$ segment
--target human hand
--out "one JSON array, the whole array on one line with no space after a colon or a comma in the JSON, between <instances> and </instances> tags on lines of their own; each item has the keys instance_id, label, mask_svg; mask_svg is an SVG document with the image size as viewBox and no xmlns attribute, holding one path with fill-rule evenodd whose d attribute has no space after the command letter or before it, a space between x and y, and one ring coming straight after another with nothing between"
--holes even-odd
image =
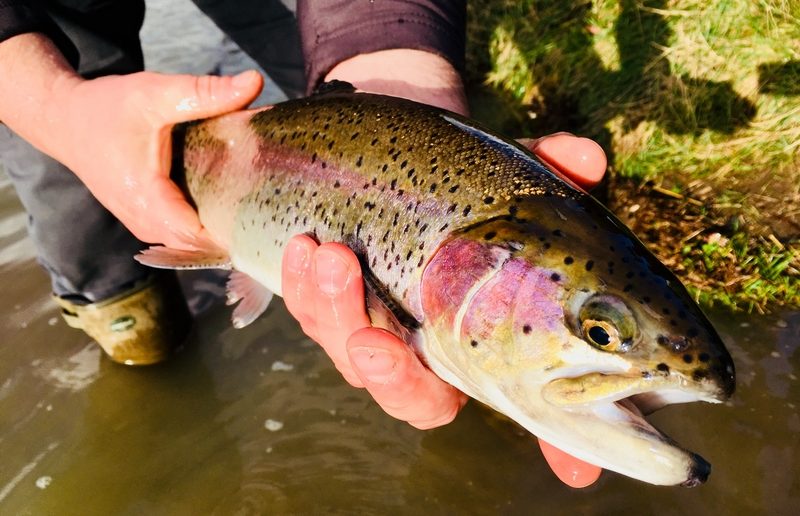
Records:
<instances>
[{"instance_id":1,"label":"human hand","mask_svg":"<svg viewBox=\"0 0 800 516\"><path fill-rule=\"evenodd\" d=\"M263 80L256 71L248 71L234 77L165 75L147 72L85 80L76 77L60 88L58 98L51 105L61 131L56 137L46 141L44 150L72 170L104 206L110 211L140 240L178 248L192 248L192 242L204 233L196 211L189 205L179 188L170 179L172 126L177 123L214 116L246 107L259 94Z\"/></svg>"},{"instance_id":2,"label":"human hand","mask_svg":"<svg viewBox=\"0 0 800 516\"><path fill-rule=\"evenodd\" d=\"M283 261L283 297L290 312L300 323L304 332L322 346L347 381L353 386L364 387L387 413L418 428L425 429L444 425L451 421L466 401L465 395L439 378L423 365L408 345L390 332L372 327L364 306L363 281L359 261L346 246L335 243L318 244L306 235L294 237L288 244ZM601 180L606 167L605 153L594 141L562 133L522 142L549 164L582 187L591 188ZM540 440L543 454L558 478L572 487L584 487L593 483L600 475L601 469L573 457Z\"/></svg>"}]
</instances>

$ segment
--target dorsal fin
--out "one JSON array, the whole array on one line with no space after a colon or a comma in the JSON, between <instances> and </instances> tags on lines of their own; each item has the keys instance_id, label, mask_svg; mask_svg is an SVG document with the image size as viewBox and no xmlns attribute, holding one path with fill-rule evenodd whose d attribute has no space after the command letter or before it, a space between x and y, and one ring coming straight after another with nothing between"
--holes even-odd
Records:
<instances>
[{"instance_id":1,"label":"dorsal fin","mask_svg":"<svg viewBox=\"0 0 800 516\"><path fill-rule=\"evenodd\" d=\"M315 96L336 93L354 93L356 90L355 86L348 82L339 80L333 80L320 84L311 94Z\"/></svg>"}]
</instances>

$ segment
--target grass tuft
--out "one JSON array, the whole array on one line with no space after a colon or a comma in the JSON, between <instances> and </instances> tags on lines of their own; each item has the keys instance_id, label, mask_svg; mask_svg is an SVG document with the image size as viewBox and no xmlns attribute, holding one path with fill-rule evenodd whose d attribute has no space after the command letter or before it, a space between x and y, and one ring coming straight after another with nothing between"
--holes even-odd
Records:
<instances>
[{"instance_id":1,"label":"grass tuft","mask_svg":"<svg viewBox=\"0 0 800 516\"><path fill-rule=\"evenodd\" d=\"M474 0L469 3L468 78L475 87L473 115L512 135L537 136L563 130L592 137L604 146L615 178L628 178L634 182L616 181L632 196L642 195L637 186L650 182L691 197L692 186L705 188L702 198L708 209L701 220L710 226L723 220L737 220L737 232L724 234L726 245L689 242L689 247L660 245L687 263L696 259L701 266L680 269L701 300L761 311L769 305L798 305L797 248L800 241L800 38L800 2L784 0ZM696 233L695 220L683 225L673 212L661 212L655 217L642 211L638 215L655 224L658 218ZM612 195L612 210L625 210L631 201L624 196ZM689 234L664 235L660 238L681 241ZM720 266L734 257L739 270ZM703 282L703 273L716 278ZM714 276L725 269L727 278Z\"/></svg>"}]
</instances>

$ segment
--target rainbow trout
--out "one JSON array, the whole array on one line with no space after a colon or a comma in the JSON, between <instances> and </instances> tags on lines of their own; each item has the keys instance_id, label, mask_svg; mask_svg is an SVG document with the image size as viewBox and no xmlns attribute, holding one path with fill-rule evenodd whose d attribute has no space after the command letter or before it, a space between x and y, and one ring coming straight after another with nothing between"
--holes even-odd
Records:
<instances>
[{"instance_id":1,"label":"rainbow trout","mask_svg":"<svg viewBox=\"0 0 800 516\"><path fill-rule=\"evenodd\" d=\"M265 309L272 292L280 294L282 250L292 236L307 232L321 242L341 242L353 249L363 264L372 319L400 333L436 374L470 396L500 411L540 438L585 461L652 484L693 486L706 481L711 466L651 426L642 415L670 403L727 400L735 388L734 365L720 338L678 280L607 209L575 185L555 174L526 148L456 114L397 98L359 93L341 86L305 99L288 101L268 109L239 112L185 126L183 157L185 189L215 243L203 242L197 252L153 247L136 258L155 267L232 267L228 300L241 301L234 311L234 325L247 325Z\"/></svg>"}]
</instances>

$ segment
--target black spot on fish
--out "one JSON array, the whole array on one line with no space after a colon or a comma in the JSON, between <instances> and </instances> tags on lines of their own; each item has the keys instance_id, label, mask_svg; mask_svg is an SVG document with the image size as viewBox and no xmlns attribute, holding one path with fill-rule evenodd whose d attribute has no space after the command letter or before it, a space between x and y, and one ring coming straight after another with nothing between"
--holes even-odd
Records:
<instances>
[{"instance_id":1,"label":"black spot on fish","mask_svg":"<svg viewBox=\"0 0 800 516\"><path fill-rule=\"evenodd\" d=\"M692 378L696 381L700 381L708 377L708 371L703 369L697 369L692 373Z\"/></svg>"},{"instance_id":2,"label":"black spot on fish","mask_svg":"<svg viewBox=\"0 0 800 516\"><path fill-rule=\"evenodd\" d=\"M489 231L491 232L487 232L484 236L484 239L488 241L493 239L496 235L496 232L492 231Z\"/></svg>"},{"instance_id":3,"label":"black spot on fish","mask_svg":"<svg viewBox=\"0 0 800 516\"><path fill-rule=\"evenodd\" d=\"M656 368L660 371L669 373L669 367L667 364L663 363L659 363Z\"/></svg>"},{"instance_id":4,"label":"black spot on fish","mask_svg":"<svg viewBox=\"0 0 800 516\"><path fill-rule=\"evenodd\" d=\"M551 280L555 282L561 281L560 280L561 278L559 274L557 273L552 273L550 277Z\"/></svg>"},{"instance_id":5,"label":"black spot on fish","mask_svg":"<svg viewBox=\"0 0 800 516\"><path fill-rule=\"evenodd\" d=\"M356 139L359 135L360 134L359 132L355 132L351 137L351 141Z\"/></svg>"},{"instance_id":6,"label":"black spot on fish","mask_svg":"<svg viewBox=\"0 0 800 516\"><path fill-rule=\"evenodd\" d=\"M408 165L408 160L405 160L400 164L400 168L403 169Z\"/></svg>"},{"instance_id":7,"label":"black spot on fish","mask_svg":"<svg viewBox=\"0 0 800 516\"><path fill-rule=\"evenodd\" d=\"M586 272L587 271L591 271L594 265L594 261L592 260L588 260L585 265Z\"/></svg>"},{"instance_id":8,"label":"black spot on fish","mask_svg":"<svg viewBox=\"0 0 800 516\"><path fill-rule=\"evenodd\" d=\"M523 327L523 333L526 335L530 334L532 330L531 326L529 324L525 324Z\"/></svg>"},{"instance_id":9,"label":"black spot on fish","mask_svg":"<svg viewBox=\"0 0 800 516\"><path fill-rule=\"evenodd\" d=\"M432 183L429 188L429 192L432 193L434 193L436 190L437 185L436 183Z\"/></svg>"},{"instance_id":10,"label":"black spot on fish","mask_svg":"<svg viewBox=\"0 0 800 516\"><path fill-rule=\"evenodd\" d=\"M448 190L450 193L454 193L458 190L459 186L459 185L456 184L448 189Z\"/></svg>"},{"instance_id":11,"label":"black spot on fish","mask_svg":"<svg viewBox=\"0 0 800 516\"><path fill-rule=\"evenodd\" d=\"M476 340L471 340L470 343L471 347L475 348L478 347L479 344L478 343Z\"/></svg>"},{"instance_id":12,"label":"black spot on fish","mask_svg":"<svg viewBox=\"0 0 800 516\"><path fill-rule=\"evenodd\" d=\"M553 236L562 237L564 236L562 231L560 229L556 229L552 231Z\"/></svg>"},{"instance_id":13,"label":"black spot on fish","mask_svg":"<svg viewBox=\"0 0 800 516\"><path fill-rule=\"evenodd\" d=\"M361 168L363 160L363 156L359 156L356 161L356 166Z\"/></svg>"},{"instance_id":14,"label":"black spot on fish","mask_svg":"<svg viewBox=\"0 0 800 516\"><path fill-rule=\"evenodd\" d=\"M494 201L494 197L490 196L486 196L483 200L484 204L486 204L488 205L493 203Z\"/></svg>"},{"instance_id":15,"label":"black spot on fish","mask_svg":"<svg viewBox=\"0 0 800 516\"><path fill-rule=\"evenodd\" d=\"M707 362L710 360L710 356L709 354L704 352L699 354L698 359L702 362Z\"/></svg>"},{"instance_id":16,"label":"black spot on fish","mask_svg":"<svg viewBox=\"0 0 800 516\"><path fill-rule=\"evenodd\" d=\"M336 180L333 186L335 187L333 188L339 188L340 186L340 182L337 180Z\"/></svg>"},{"instance_id":17,"label":"black spot on fish","mask_svg":"<svg viewBox=\"0 0 800 516\"><path fill-rule=\"evenodd\" d=\"M463 216L465 216L465 217L470 213L471 209L471 205L467 205L464 209L463 212Z\"/></svg>"},{"instance_id":18,"label":"black spot on fish","mask_svg":"<svg viewBox=\"0 0 800 516\"><path fill-rule=\"evenodd\" d=\"M569 265L571 265L574 261L574 259L570 256L568 256L564 258L564 264Z\"/></svg>"},{"instance_id":19,"label":"black spot on fish","mask_svg":"<svg viewBox=\"0 0 800 516\"><path fill-rule=\"evenodd\" d=\"M688 354L684 354L682 358L684 362L688 364L692 362L693 360L693 359L692 355L687 353Z\"/></svg>"},{"instance_id":20,"label":"black spot on fish","mask_svg":"<svg viewBox=\"0 0 800 516\"><path fill-rule=\"evenodd\" d=\"M378 138L374 138L371 142L371 146L375 146L378 142Z\"/></svg>"}]
</instances>

